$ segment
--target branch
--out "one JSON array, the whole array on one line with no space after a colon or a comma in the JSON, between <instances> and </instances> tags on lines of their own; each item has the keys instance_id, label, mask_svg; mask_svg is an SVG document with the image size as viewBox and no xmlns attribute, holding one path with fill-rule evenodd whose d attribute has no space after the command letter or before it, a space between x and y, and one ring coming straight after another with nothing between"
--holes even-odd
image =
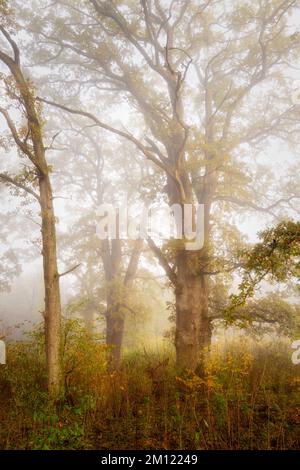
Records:
<instances>
[{"instance_id":1,"label":"branch","mask_svg":"<svg viewBox=\"0 0 300 470\"><path fill-rule=\"evenodd\" d=\"M13 138L16 144L29 158L36 166L34 155L31 152L27 144L22 141L19 136L16 128L13 122L8 113L5 109L0 107L0 112L4 117L11 132ZM0 60L1 58L1 51L0 53Z\"/></svg>"},{"instance_id":2,"label":"branch","mask_svg":"<svg viewBox=\"0 0 300 470\"><path fill-rule=\"evenodd\" d=\"M261 207L250 201L246 201L240 200L237 198L229 196L216 196L213 201L223 201L232 203L242 207L255 210L261 212L266 212L273 216L274 218L275 214L271 210L277 207L281 204L285 202L288 203L292 201L294 199L300 199L300 195L294 195L285 198L281 198L272 204L266 207Z\"/></svg>"},{"instance_id":3,"label":"branch","mask_svg":"<svg viewBox=\"0 0 300 470\"><path fill-rule=\"evenodd\" d=\"M123 33L125 38L129 41L142 56L151 69L158 73L160 76L166 80L168 80L167 75L163 69L163 68L153 62L151 58L146 51L146 49L142 47L138 40L134 36L128 27L128 25L124 18L120 13L117 8L110 3L102 6L95 0L89 0L94 7L96 12L101 16L101 15L107 18L111 18L113 21L120 29Z\"/></svg>"},{"instance_id":4,"label":"branch","mask_svg":"<svg viewBox=\"0 0 300 470\"><path fill-rule=\"evenodd\" d=\"M60 274L59 273L59 278L60 278L72 272L76 269L82 264L80 263L79 263L68 270Z\"/></svg>"},{"instance_id":5,"label":"branch","mask_svg":"<svg viewBox=\"0 0 300 470\"><path fill-rule=\"evenodd\" d=\"M255 210L261 212L266 212L273 216L273 217L276 216L272 213L270 208L266 207L262 207L258 206L250 201L246 201L240 200L237 198L229 196L217 196L214 198L214 202L221 201L223 201L231 203L250 210L250 209Z\"/></svg>"},{"instance_id":6,"label":"branch","mask_svg":"<svg viewBox=\"0 0 300 470\"><path fill-rule=\"evenodd\" d=\"M238 268L243 268L243 264L241 263L235 263L229 268L219 269L219 270L217 269L213 271L203 271L203 274L211 276L214 275L229 273L237 269Z\"/></svg>"},{"instance_id":7,"label":"branch","mask_svg":"<svg viewBox=\"0 0 300 470\"><path fill-rule=\"evenodd\" d=\"M156 245L151 237L148 237L147 240L149 246L155 255L158 259L159 263L163 268L172 284L175 286L177 282L177 276L175 272L173 267L170 266L166 258L163 254L159 247Z\"/></svg>"},{"instance_id":8,"label":"branch","mask_svg":"<svg viewBox=\"0 0 300 470\"><path fill-rule=\"evenodd\" d=\"M127 269L124 280L124 285L128 287L130 287L132 284L137 271L140 256L143 244L143 239L137 239L135 242Z\"/></svg>"},{"instance_id":9,"label":"branch","mask_svg":"<svg viewBox=\"0 0 300 470\"><path fill-rule=\"evenodd\" d=\"M33 196L40 204L40 198L38 194L30 188L23 184L17 181L11 177L5 174L1 173L0 174L0 181L1 179L4 180L6 182L19 188L22 189Z\"/></svg>"},{"instance_id":10,"label":"branch","mask_svg":"<svg viewBox=\"0 0 300 470\"><path fill-rule=\"evenodd\" d=\"M9 34L3 27L4 26L0 26L0 30L7 40L11 46L13 50L14 54L14 61L17 66L20 66L20 53L17 45L14 40L13 40Z\"/></svg>"},{"instance_id":11,"label":"branch","mask_svg":"<svg viewBox=\"0 0 300 470\"><path fill-rule=\"evenodd\" d=\"M168 166L159 160L150 152L148 148L143 145L140 141L131 134L112 127L102 122L94 115L88 112L81 110L77 110L64 105L59 104L55 102L38 97L36 99L39 101L58 108L67 112L71 114L82 116L87 118L93 121L97 126L117 135L122 137L131 142L143 153L146 158L150 160L154 163L170 176L176 183L178 183L176 177L173 173L168 167Z\"/></svg>"}]
</instances>

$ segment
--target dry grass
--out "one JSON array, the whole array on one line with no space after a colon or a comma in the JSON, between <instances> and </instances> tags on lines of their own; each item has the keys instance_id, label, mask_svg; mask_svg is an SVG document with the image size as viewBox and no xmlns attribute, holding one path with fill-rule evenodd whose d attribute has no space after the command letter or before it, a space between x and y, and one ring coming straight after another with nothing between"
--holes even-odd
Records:
<instances>
[{"instance_id":1,"label":"dry grass","mask_svg":"<svg viewBox=\"0 0 300 470\"><path fill-rule=\"evenodd\" d=\"M189 372L178 375L171 361L166 355L158 354L128 353L119 372L108 373L106 369L106 348L74 323L68 331L65 350L66 390L65 398L54 407L48 403L46 394L42 339L38 334L28 342L10 344L8 348L8 365L0 368L0 422L0 449L239 449L300 449L300 367L291 364L290 353L283 344L269 345L255 345L247 342L231 344L226 350L219 351L215 348L207 362L204 378Z\"/></svg>"}]
</instances>

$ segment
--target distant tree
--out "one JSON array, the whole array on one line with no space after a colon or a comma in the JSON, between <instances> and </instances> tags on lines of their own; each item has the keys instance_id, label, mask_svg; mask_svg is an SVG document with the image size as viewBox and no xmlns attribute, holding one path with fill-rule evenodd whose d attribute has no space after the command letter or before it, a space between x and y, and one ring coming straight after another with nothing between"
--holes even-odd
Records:
<instances>
[{"instance_id":1,"label":"distant tree","mask_svg":"<svg viewBox=\"0 0 300 470\"><path fill-rule=\"evenodd\" d=\"M140 166L134 159L126 146L114 145L108 151L108 142L104 137L97 139L98 135L91 129L81 129L81 122L72 122L72 127L63 119L56 119L52 126L61 127L56 131L60 134L55 143L56 148L63 148L64 152L59 163L60 167L57 184L65 193L66 198L72 191L72 198L79 200L76 209L77 218L74 222L75 214L67 233L61 236L62 256L66 264L75 263L78 267L75 272L77 291L74 299L90 326L94 313L105 317L106 333L106 342L109 347L109 364L111 368L118 367L120 363L126 316L131 313L130 299L143 245L142 240L127 241L117 234L117 239L110 239L109 234L103 241L96 235L96 227L99 222L97 211L102 204L109 201L117 205L126 194L129 200L134 200L137 194L137 188L133 189L139 178ZM113 176L116 163L123 164L120 171ZM69 204L71 212L74 205L73 201ZM103 301L107 305L103 311ZM113 160L110 154L116 154Z\"/></svg>"},{"instance_id":2,"label":"distant tree","mask_svg":"<svg viewBox=\"0 0 300 470\"><path fill-rule=\"evenodd\" d=\"M0 254L0 258L1 262L0 263L0 292L9 290L12 282L13 278L19 274L20 274L20 266L19 261L15 253L12 249L9 249Z\"/></svg>"}]
</instances>

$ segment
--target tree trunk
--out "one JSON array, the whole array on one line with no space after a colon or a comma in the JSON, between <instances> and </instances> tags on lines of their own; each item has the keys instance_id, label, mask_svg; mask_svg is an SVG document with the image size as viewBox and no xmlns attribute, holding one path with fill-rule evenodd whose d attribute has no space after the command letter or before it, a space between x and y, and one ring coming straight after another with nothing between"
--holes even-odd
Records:
<instances>
[{"instance_id":1,"label":"tree trunk","mask_svg":"<svg viewBox=\"0 0 300 470\"><path fill-rule=\"evenodd\" d=\"M197 266L199 262L199 252L192 252L183 250L177 256L177 280L175 292L176 304L176 334L175 341L177 366L181 369L186 369L195 370L199 364L203 361L204 348L209 347L211 334L210 323L208 316L208 297L206 276L202 275L197 272Z\"/></svg>"},{"instance_id":2,"label":"tree trunk","mask_svg":"<svg viewBox=\"0 0 300 470\"><path fill-rule=\"evenodd\" d=\"M101 253L104 266L107 284L106 289L107 312L106 313L106 343L110 348L108 356L108 364L110 371L119 367L121 360L121 356L125 323L124 310L128 301L129 294L132 288L138 265L140 255L143 243L142 239L137 239L134 243L124 279L122 279L120 271L122 258L122 244L120 239L111 241L111 248L108 240L102 241L102 249Z\"/></svg>"},{"instance_id":3,"label":"tree trunk","mask_svg":"<svg viewBox=\"0 0 300 470\"><path fill-rule=\"evenodd\" d=\"M204 273L208 257L207 248L209 245L210 231L209 226L210 206L205 201L201 201L205 207L204 212L205 216L204 225L204 247L199 250L188 250L184 248L180 248L177 253L174 266L176 269L175 284L176 330L175 340L176 356L176 361L178 368L194 370L199 366L203 367L203 361L205 357L205 352L209 350L211 339L211 324L208 313L208 276ZM170 206L175 203L181 204L184 213L184 204L187 203L193 204L193 190L191 182L184 171L179 174L184 194L184 199L175 184L169 179L167 186ZM193 229L196 230L196 218L193 221ZM184 219L181 224L184 225Z\"/></svg>"},{"instance_id":4,"label":"tree trunk","mask_svg":"<svg viewBox=\"0 0 300 470\"><path fill-rule=\"evenodd\" d=\"M106 343L110 348L108 356L108 364L110 370L114 370L119 367L121 360L121 353L123 340L124 330L124 326L125 320L123 315L116 309L112 309L107 313L106 324Z\"/></svg>"},{"instance_id":5,"label":"tree trunk","mask_svg":"<svg viewBox=\"0 0 300 470\"><path fill-rule=\"evenodd\" d=\"M94 312L93 305L90 304L92 303L88 303L88 304L83 312L82 316L84 321L85 327L88 334L92 335L94 331L95 326L94 323Z\"/></svg>"},{"instance_id":6,"label":"tree trunk","mask_svg":"<svg viewBox=\"0 0 300 470\"><path fill-rule=\"evenodd\" d=\"M48 389L49 395L52 399L57 399L61 391L62 376L61 367L61 349L60 345L61 337L61 306L60 297L59 276L57 266L56 239L55 219L52 198L52 193L50 181L48 176L44 176L40 178L40 199L42 223L42 248L45 296L45 333L46 355Z\"/></svg>"}]
</instances>

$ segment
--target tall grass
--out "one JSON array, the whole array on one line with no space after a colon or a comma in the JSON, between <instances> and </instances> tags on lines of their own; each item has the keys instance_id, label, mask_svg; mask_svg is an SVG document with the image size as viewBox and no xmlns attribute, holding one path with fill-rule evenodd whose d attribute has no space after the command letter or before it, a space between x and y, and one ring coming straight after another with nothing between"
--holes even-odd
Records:
<instances>
[{"instance_id":1,"label":"tall grass","mask_svg":"<svg viewBox=\"0 0 300 470\"><path fill-rule=\"evenodd\" d=\"M215 346L206 364L204 376L187 371L179 375L174 366L172 357L165 351L161 353L133 352L127 353L119 371L107 372L106 361L107 348L96 338L92 337L76 322L66 324L64 337L65 397L55 406L47 401L42 335L37 333L27 341L8 344L7 365L0 368L0 449L7 449L247 449L295 449L300 447L300 366L293 365L290 358L290 352L284 344L254 344L244 339L223 348Z\"/></svg>"}]
</instances>

